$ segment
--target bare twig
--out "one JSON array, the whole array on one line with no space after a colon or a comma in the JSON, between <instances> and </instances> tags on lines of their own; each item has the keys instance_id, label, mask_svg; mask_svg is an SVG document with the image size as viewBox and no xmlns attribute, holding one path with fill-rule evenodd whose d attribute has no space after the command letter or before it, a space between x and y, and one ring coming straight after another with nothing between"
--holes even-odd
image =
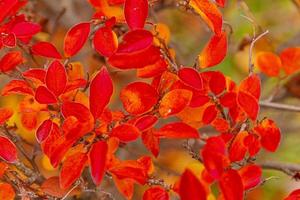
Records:
<instances>
[{"instance_id":1,"label":"bare twig","mask_svg":"<svg viewBox=\"0 0 300 200\"><path fill-rule=\"evenodd\" d=\"M300 172L300 164L290 163L281 162L273 161L268 161L264 162L258 164L264 169L267 169L280 171L290 176L294 176L298 173Z\"/></svg>"},{"instance_id":2,"label":"bare twig","mask_svg":"<svg viewBox=\"0 0 300 200\"><path fill-rule=\"evenodd\" d=\"M300 107L292 105L290 105L279 103L272 102L266 101L260 101L260 106L268 108L283 110L287 111L296 112L300 112Z\"/></svg>"}]
</instances>

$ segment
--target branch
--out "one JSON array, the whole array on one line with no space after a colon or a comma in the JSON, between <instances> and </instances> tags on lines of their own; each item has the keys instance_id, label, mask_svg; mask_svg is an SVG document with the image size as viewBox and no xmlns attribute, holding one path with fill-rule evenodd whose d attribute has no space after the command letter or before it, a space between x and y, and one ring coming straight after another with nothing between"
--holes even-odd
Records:
<instances>
[{"instance_id":1,"label":"branch","mask_svg":"<svg viewBox=\"0 0 300 200\"><path fill-rule=\"evenodd\" d=\"M275 109L288 111L295 112L300 112L300 107L297 106L284 104L271 102L265 101L260 101L259 105L263 107Z\"/></svg>"},{"instance_id":2,"label":"branch","mask_svg":"<svg viewBox=\"0 0 300 200\"><path fill-rule=\"evenodd\" d=\"M298 174L296 173L300 173L300 164L290 163L281 162L273 161L266 161L258 164L264 169L275 170L280 171L290 176L294 176Z\"/></svg>"}]
</instances>

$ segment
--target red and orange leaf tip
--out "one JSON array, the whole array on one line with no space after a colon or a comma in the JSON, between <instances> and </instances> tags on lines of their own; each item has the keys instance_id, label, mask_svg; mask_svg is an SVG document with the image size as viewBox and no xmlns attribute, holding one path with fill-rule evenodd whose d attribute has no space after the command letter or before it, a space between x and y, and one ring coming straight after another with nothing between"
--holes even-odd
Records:
<instances>
[{"instance_id":1,"label":"red and orange leaf tip","mask_svg":"<svg viewBox=\"0 0 300 200\"><path fill-rule=\"evenodd\" d=\"M227 36L226 32L221 32L221 34L219 35L215 35L211 38L209 42L204 48L201 53L200 52L199 59L200 67L203 68L211 67L216 65L222 62L226 55L227 51Z\"/></svg>"},{"instance_id":2,"label":"red and orange leaf tip","mask_svg":"<svg viewBox=\"0 0 300 200\"><path fill-rule=\"evenodd\" d=\"M124 88L122 90L120 94L120 98L123 104L124 108L128 113L135 114L141 114L146 112L150 110L157 103L158 99L158 94L157 92L150 84L142 82L135 82L128 85Z\"/></svg>"},{"instance_id":3,"label":"red and orange leaf tip","mask_svg":"<svg viewBox=\"0 0 300 200\"><path fill-rule=\"evenodd\" d=\"M0 199L3 200L14 200L15 198L15 192L13 188L10 184L2 182L0 184Z\"/></svg>"},{"instance_id":4,"label":"red and orange leaf tip","mask_svg":"<svg viewBox=\"0 0 300 200\"><path fill-rule=\"evenodd\" d=\"M246 154L247 150L247 148L245 144L245 139L248 135L248 133L247 131L243 131L238 133L237 134L232 143L229 152L229 157L232 162L239 161L243 160Z\"/></svg>"},{"instance_id":5,"label":"red and orange leaf tip","mask_svg":"<svg viewBox=\"0 0 300 200\"><path fill-rule=\"evenodd\" d=\"M264 119L259 125L254 128L254 129L261 137L261 139L260 139L262 147L269 151L274 152L276 151L280 143L281 138L281 134L280 130L275 123L275 122L269 119Z\"/></svg>"},{"instance_id":6,"label":"red and orange leaf tip","mask_svg":"<svg viewBox=\"0 0 300 200\"><path fill-rule=\"evenodd\" d=\"M62 57L56 48L52 43L46 42L39 42L35 44L31 47L31 49L32 53L36 55L45 57L50 58L52 58L61 59Z\"/></svg>"},{"instance_id":7,"label":"red and orange leaf tip","mask_svg":"<svg viewBox=\"0 0 300 200\"><path fill-rule=\"evenodd\" d=\"M124 142L128 142L136 140L140 135L140 133L139 129L134 126L130 124L122 124L114 128L113 129L111 133L112 138L113 137L117 137L120 141Z\"/></svg>"},{"instance_id":8,"label":"red and orange leaf tip","mask_svg":"<svg viewBox=\"0 0 300 200\"><path fill-rule=\"evenodd\" d=\"M210 105L212 106L208 106L204 111L202 118L202 122L205 124L209 124L217 117L218 111L215 105Z\"/></svg>"},{"instance_id":9,"label":"red and orange leaf tip","mask_svg":"<svg viewBox=\"0 0 300 200\"><path fill-rule=\"evenodd\" d=\"M18 158L17 157L17 151L16 147L12 141L7 138L3 136L0 136L0 158L9 163L14 163L16 162Z\"/></svg>"},{"instance_id":10,"label":"red and orange leaf tip","mask_svg":"<svg viewBox=\"0 0 300 200\"><path fill-rule=\"evenodd\" d=\"M261 72L262 72L268 76L273 77L277 77L279 74L282 65L280 57L275 54L271 52L259 52L256 58L256 64L259 68Z\"/></svg>"},{"instance_id":11,"label":"red and orange leaf tip","mask_svg":"<svg viewBox=\"0 0 300 200\"><path fill-rule=\"evenodd\" d=\"M34 93L33 89L29 86L27 82L22 80L12 80L7 84L5 85L1 92L1 95L4 96L12 94L25 94L34 95Z\"/></svg>"},{"instance_id":12,"label":"red and orange leaf tip","mask_svg":"<svg viewBox=\"0 0 300 200\"><path fill-rule=\"evenodd\" d=\"M63 93L66 87L67 81L67 77L65 68L61 63L61 62L56 60L52 62L49 67L46 74L45 81L48 89L56 95L57 97Z\"/></svg>"},{"instance_id":13,"label":"red and orange leaf tip","mask_svg":"<svg viewBox=\"0 0 300 200\"><path fill-rule=\"evenodd\" d=\"M216 0L217 5L221 7L224 7L226 3L226 0Z\"/></svg>"},{"instance_id":14,"label":"red and orange leaf tip","mask_svg":"<svg viewBox=\"0 0 300 200\"><path fill-rule=\"evenodd\" d=\"M222 13L220 12L218 8L215 4L208 0L191 0L189 3L195 10L203 19L217 36L221 34L223 21L222 18Z\"/></svg>"},{"instance_id":15,"label":"red and orange leaf tip","mask_svg":"<svg viewBox=\"0 0 300 200\"><path fill-rule=\"evenodd\" d=\"M157 136L161 138L172 138L176 139L193 138L199 138L199 134L197 130L194 128L184 123L180 122L174 122L166 125L159 129L159 131L155 132L155 136Z\"/></svg>"},{"instance_id":16,"label":"red and orange leaf tip","mask_svg":"<svg viewBox=\"0 0 300 200\"><path fill-rule=\"evenodd\" d=\"M188 106L192 98L192 94L193 95L191 91L184 89L174 89L164 95L159 106L159 112L162 117L168 117L168 116L176 114L183 110L186 106Z\"/></svg>"},{"instance_id":17,"label":"red and orange leaf tip","mask_svg":"<svg viewBox=\"0 0 300 200\"><path fill-rule=\"evenodd\" d=\"M59 198L63 198L69 191L68 189L64 189L60 188L59 183L59 178L58 176L54 176L47 179L42 183L41 188L41 189L45 194L53 196ZM74 193L76 193L76 190L73 190L73 192L71 192L70 196Z\"/></svg>"},{"instance_id":18,"label":"red and orange leaf tip","mask_svg":"<svg viewBox=\"0 0 300 200\"><path fill-rule=\"evenodd\" d=\"M89 158L91 174L93 181L96 185L99 185L101 183L103 176L105 172L106 163L106 159L108 150L108 146L106 142L104 141L100 141L94 144L93 144L89 153Z\"/></svg>"},{"instance_id":19,"label":"red and orange leaf tip","mask_svg":"<svg viewBox=\"0 0 300 200\"><path fill-rule=\"evenodd\" d=\"M42 104L53 104L57 103L57 100L54 94L44 86L40 86L36 89L35 96L36 101Z\"/></svg>"},{"instance_id":20,"label":"red and orange leaf tip","mask_svg":"<svg viewBox=\"0 0 300 200\"><path fill-rule=\"evenodd\" d=\"M10 118L13 114L13 110L9 108L0 108L0 125L1 125Z\"/></svg>"},{"instance_id":21,"label":"red and orange leaf tip","mask_svg":"<svg viewBox=\"0 0 300 200\"><path fill-rule=\"evenodd\" d=\"M83 153L79 152L67 157L62 166L60 174L59 173L60 187L63 189L69 188L80 176L83 170L88 159L86 153Z\"/></svg>"},{"instance_id":22,"label":"red and orange leaf tip","mask_svg":"<svg viewBox=\"0 0 300 200\"><path fill-rule=\"evenodd\" d=\"M113 55L117 50L118 46L118 39L115 33L111 28L107 27L101 27L103 28L99 28L95 33L93 40L93 44L96 51L100 54L104 56L109 57Z\"/></svg>"},{"instance_id":23,"label":"red and orange leaf tip","mask_svg":"<svg viewBox=\"0 0 300 200\"><path fill-rule=\"evenodd\" d=\"M64 48L65 56L67 57L71 57L78 53L84 45L88 38L90 31L90 23L86 22L87 23L81 23L74 26L68 31L64 39Z\"/></svg>"},{"instance_id":24,"label":"red and orange leaf tip","mask_svg":"<svg viewBox=\"0 0 300 200\"><path fill-rule=\"evenodd\" d=\"M149 151L151 151L152 154L156 157L157 157L159 153L160 147L159 148L160 141L159 137L158 137L154 135L154 131L153 129L149 129L149 130L142 133L142 141L143 143Z\"/></svg>"},{"instance_id":25,"label":"red and orange leaf tip","mask_svg":"<svg viewBox=\"0 0 300 200\"><path fill-rule=\"evenodd\" d=\"M224 198L224 200L243 200L244 196L244 189L242 180L240 176L236 170L229 169L229 170L224 173L221 178L219 182L219 185Z\"/></svg>"},{"instance_id":26,"label":"red and orange leaf tip","mask_svg":"<svg viewBox=\"0 0 300 200\"><path fill-rule=\"evenodd\" d=\"M95 120L100 117L103 111L103 110L108 104L110 100L113 93L113 84L110 76L105 66L103 66L99 72L96 75L91 82L90 87L90 95L89 99L90 103L90 110Z\"/></svg>"},{"instance_id":27,"label":"red and orange leaf tip","mask_svg":"<svg viewBox=\"0 0 300 200\"><path fill-rule=\"evenodd\" d=\"M40 125L36 131L36 138L39 143L41 143L45 140L46 140L50 133L52 128L53 124L52 120L48 120L50 119L43 121L41 125Z\"/></svg>"},{"instance_id":28,"label":"red and orange leaf tip","mask_svg":"<svg viewBox=\"0 0 300 200\"><path fill-rule=\"evenodd\" d=\"M7 53L1 58L0 63L0 71L4 73L15 69L18 65L23 63L24 61L24 59L21 52L19 51L12 51Z\"/></svg>"},{"instance_id":29,"label":"red and orange leaf tip","mask_svg":"<svg viewBox=\"0 0 300 200\"><path fill-rule=\"evenodd\" d=\"M141 131L145 131L148 130L154 126L158 120L159 119L155 116L151 115L145 115L137 119L134 125Z\"/></svg>"},{"instance_id":30,"label":"red and orange leaf tip","mask_svg":"<svg viewBox=\"0 0 300 200\"><path fill-rule=\"evenodd\" d=\"M178 75L181 81L185 84L197 90L202 90L203 88L203 81L201 77L197 71L193 68L187 67L183 67L185 68L181 68L178 72Z\"/></svg>"},{"instance_id":31,"label":"red and orange leaf tip","mask_svg":"<svg viewBox=\"0 0 300 200\"><path fill-rule=\"evenodd\" d=\"M142 200L169 200L169 196L168 192L161 187L159 186L155 186L150 188L144 192Z\"/></svg>"},{"instance_id":32,"label":"red and orange leaf tip","mask_svg":"<svg viewBox=\"0 0 300 200\"><path fill-rule=\"evenodd\" d=\"M131 29L135 29L144 28L144 26L146 19L148 15L148 0L127 0L125 1L124 12L126 21L128 25Z\"/></svg>"},{"instance_id":33,"label":"red and orange leaf tip","mask_svg":"<svg viewBox=\"0 0 300 200\"><path fill-rule=\"evenodd\" d=\"M114 183L116 187L121 194L124 195L125 198L129 200L132 199L134 191L134 182L135 184L134 180L130 179L120 179L115 176L116 175L112 175L112 177L114 181Z\"/></svg>"},{"instance_id":34,"label":"red and orange leaf tip","mask_svg":"<svg viewBox=\"0 0 300 200\"><path fill-rule=\"evenodd\" d=\"M291 47L293 48L288 48L284 50L280 53L280 57L282 64L282 66L284 70L287 75L293 74L293 73L298 71L300 68L300 47Z\"/></svg>"},{"instance_id":35,"label":"red and orange leaf tip","mask_svg":"<svg viewBox=\"0 0 300 200\"><path fill-rule=\"evenodd\" d=\"M258 165L250 164L252 165L248 165L241 168L238 172L240 175L241 176L244 188L244 190L247 190L256 186L262 182L262 171L261 167L257 166Z\"/></svg>"},{"instance_id":36,"label":"red and orange leaf tip","mask_svg":"<svg viewBox=\"0 0 300 200\"><path fill-rule=\"evenodd\" d=\"M224 91L226 87L226 80L224 75L220 72L216 71L217 72L213 72L209 81L209 86L211 91L216 95L217 95Z\"/></svg>"},{"instance_id":37,"label":"red and orange leaf tip","mask_svg":"<svg viewBox=\"0 0 300 200\"><path fill-rule=\"evenodd\" d=\"M187 169L182 175L180 179L179 191L180 199L183 200L207 200L207 196L205 187L203 185L195 175L191 171Z\"/></svg>"},{"instance_id":38,"label":"red and orange leaf tip","mask_svg":"<svg viewBox=\"0 0 300 200\"><path fill-rule=\"evenodd\" d=\"M89 121L91 117L91 113L87 107L80 103L74 102L68 101L70 102L65 102L62 104L61 111L64 118L67 119L67 118L72 116L76 117L76 119L80 122L84 122Z\"/></svg>"},{"instance_id":39,"label":"red and orange leaf tip","mask_svg":"<svg viewBox=\"0 0 300 200\"><path fill-rule=\"evenodd\" d=\"M261 92L261 82L259 76L256 74L251 74L253 75L249 76L246 78L240 83L239 90L240 91L247 93L251 95L257 99L258 100L259 100Z\"/></svg>"},{"instance_id":40,"label":"red and orange leaf tip","mask_svg":"<svg viewBox=\"0 0 300 200\"><path fill-rule=\"evenodd\" d=\"M242 108L249 117L249 118L253 120L253 121L256 120L259 110L259 105L257 99L251 95L247 93L241 91L239 92L238 93L237 98L239 106Z\"/></svg>"},{"instance_id":41,"label":"red and orange leaf tip","mask_svg":"<svg viewBox=\"0 0 300 200\"><path fill-rule=\"evenodd\" d=\"M5 46L9 48L13 48L16 47L17 40L15 34L11 33L6 34L8 35L4 35L3 34L2 39L3 46Z\"/></svg>"}]
</instances>

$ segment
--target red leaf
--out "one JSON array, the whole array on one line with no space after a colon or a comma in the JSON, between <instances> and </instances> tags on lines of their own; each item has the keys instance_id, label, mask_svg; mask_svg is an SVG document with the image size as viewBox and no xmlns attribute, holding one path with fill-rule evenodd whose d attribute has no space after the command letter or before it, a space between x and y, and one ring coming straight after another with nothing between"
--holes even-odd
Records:
<instances>
[{"instance_id":1,"label":"red leaf","mask_svg":"<svg viewBox=\"0 0 300 200\"><path fill-rule=\"evenodd\" d=\"M12 51L7 53L1 58L0 63L0 71L4 73L15 69L18 65L23 63L24 61L22 54L20 51Z\"/></svg>"},{"instance_id":2,"label":"red leaf","mask_svg":"<svg viewBox=\"0 0 300 200\"><path fill-rule=\"evenodd\" d=\"M13 114L13 110L9 108L0 108L0 125L1 125L10 118Z\"/></svg>"},{"instance_id":3,"label":"red leaf","mask_svg":"<svg viewBox=\"0 0 300 200\"><path fill-rule=\"evenodd\" d=\"M181 200L206 200L207 198L206 190L205 189L203 185L195 175L189 170L185 170L180 179L179 193L180 197Z\"/></svg>"},{"instance_id":4,"label":"red leaf","mask_svg":"<svg viewBox=\"0 0 300 200\"><path fill-rule=\"evenodd\" d=\"M216 0L216 2L219 6L224 7L226 2L226 0Z\"/></svg>"},{"instance_id":5,"label":"red leaf","mask_svg":"<svg viewBox=\"0 0 300 200\"><path fill-rule=\"evenodd\" d=\"M106 162L106 156L108 151L108 147L107 143L103 141L100 141L92 145L89 155L90 167L92 177L95 184L98 185L101 183L103 176L105 172Z\"/></svg>"},{"instance_id":6,"label":"red leaf","mask_svg":"<svg viewBox=\"0 0 300 200\"><path fill-rule=\"evenodd\" d=\"M280 58L280 57L275 54L271 52L259 52L256 58L256 63L260 70L261 71L265 74L272 77L276 77L279 75L280 69L282 65Z\"/></svg>"},{"instance_id":7,"label":"red leaf","mask_svg":"<svg viewBox=\"0 0 300 200\"><path fill-rule=\"evenodd\" d=\"M33 54L49 58L52 58L61 59L62 57L56 48L52 43L46 42L38 42L32 46L31 50Z\"/></svg>"},{"instance_id":8,"label":"red leaf","mask_svg":"<svg viewBox=\"0 0 300 200\"><path fill-rule=\"evenodd\" d=\"M134 189L134 180L130 179L119 179L114 175L112 176L114 181L115 185L120 192L121 193L129 200L130 198L131 200L133 195Z\"/></svg>"},{"instance_id":9,"label":"red leaf","mask_svg":"<svg viewBox=\"0 0 300 200\"><path fill-rule=\"evenodd\" d=\"M93 42L94 47L97 52L102 55L108 57L112 56L117 50L118 46L118 40L116 35L114 31L110 28L106 27L102 27L97 30L94 35Z\"/></svg>"},{"instance_id":10,"label":"red leaf","mask_svg":"<svg viewBox=\"0 0 300 200\"><path fill-rule=\"evenodd\" d=\"M23 94L28 95L26 94L33 95L34 95L34 93L33 89L29 86L27 82L22 80L12 80L2 89L1 94L3 96L9 95L12 94Z\"/></svg>"},{"instance_id":11,"label":"red leaf","mask_svg":"<svg viewBox=\"0 0 300 200\"><path fill-rule=\"evenodd\" d=\"M209 124L216 118L218 113L217 109L215 105L210 105L212 106L208 106L204 111L202 118L203 123L205 124Z\"/></svg>"},{"instance_id":12,"label":"red leaf","mask_svg":"<svg viewBox=\"0 0 300 200\"><path fill-rule=\"evenodd\" d=\"M154 130L152 129L149 130L142 133L142 141L148 150L151 151L152 154L156 157L158 156L160 147L159 146L160 141L158 137L154 135Z\"/></svg>"},{"instance_id":13,"label":"red leaf","mask_svg":"<svg viewBox=\"0 0 300 200\"><path fill-rule=\"evenodd\" d=\"M222 176L219 183L221 191L224 197L224 200L243 200L244 194L244 192L242 180L240 176L237 171L230 169L222 175Z\"/></svg>"},{"instance_id":14,"label":"red leaf","mask_svg":"<svg viewBox=\"0 0 300 200\"><path fill-rule=\"evenodd\" d=\"M204 48L200 54L199 57L200 67L203 68L211 67L216 65L222 62L226 55L227 51L227 36L226 32L223 32L219 35L215 35L211 38L209 42ZM206 0L200 0L203 1L208 1Z\"/></svg>"},{"instance_id":15,"label":"red leaf","mask_svg":"<svg viewBox=\"0 0 300 200\"><path fill-rule=\"evenodd\" d=\"M1 22L6 18L13 7L17 4L18 0L2 0L1 4L0 5L0 11L1 9L0 16L0 22Z\"/></svg>"},{"instance_id":16,"label":"red leaf","mask_svg":"<svg viewBox=\"0 0 300 200\"><path fill-rule=\"evenodd\" d=\"M128 142L136 140L140 135L139 129L134 126L129 124L122 124L112 129L111 135L112 137L116 137L120 139L120 141L124 142Z\"/></svg>"},{"instance_id":17,"label":"red leaf","mask_svg":"<svg viewBox=\"0 0 300 200\"><path fill-rule=\"evenodd\" d=\"M209 84L210 90L216 95L220 94L222 92L226 89L226 80L224 75L220 72L216 71L211 74L211 79L210 77Z\"/></svg>"},{"instance_id":18,"label":"red leaf","mask_svg":"<svg viewBox=\"0 0 300 200\"><path fill-rule=\"evenodd\" d=\"M47 71L45 81L48 89L56 95L57 97L63 93L66 87L67 82L67 78L66 71L64 67L59 61L55 60L50 65Z\"/></svg>"},{"instance_id":19,"label":"red leaf","mask_svg":"<svg viewBox=\"0 0 300 200\"><path fill-rule=\"evenodd\" d=\"M282 66L284 70L287 75L293 74L293 73L298 71L300 68L300 48L298 47L291 47L293 48L288 48L282 51L280 55L281 63L282 61Z\"/></svg>"},{"instance_id":20,"label":"red leaf","mask_svg":"<svg viewBox=\"0 0 300 200\"><path fill-rule=\"evenodd\" d=\"M41 190L46 194L59 198L63 198L69 191L68 189L64 189L60 188L59 183L59 178L60 177L54 176L47 179L43 182L41 186ZM72 195L76 190L75 191L73 190L70 195L67 196L72 196Z\"/></svg>"},{"instance_id":21,"label":"red leaf","mask_svg":"<svg viewBox=\"0 0 300 200\"><path fill-rule=\"evenodd\" d=\"M145 115L137 119L134 125L141 131L145 131L148 130L154 126L158 120L159 119L155 116L151 115Z\"/></svg>"},{"instance_id":22,"label":"red leaf","mask_svg":"<svg viewBox=\"0 0 300 200\"><path fill-rule=\"evenodd\" d=\"M57 100L53 93L50 91L44 86L39 86L36 90L35 97L36 101L42 104L53 104L57 103Z\"/></svg>"},{"instance_id":23,"label":"red leaf","mask_svg":"<svg viewBox=\"0 0 300 200\"><path fill-rule=\"evenodd\" d=\"M2 41L3 45L9 48L13 48L15 47L17 42L15 34L11 33L6 34L8 35L3 35L1 39L2 39Z\"/></svg>"},{"instance_id":24,"label":"red leaf","mask_svg":"<svg viewBox=\"0 0 300 200\"><path fill-rule=\"evenodd\" d=\"M300 189L296 189L298 190L295 190L289 194L290 195L283 200L298 200L300 197Z\"/></svg>"},{"instance_id":25,"label":"red leaf","mask_svg":"<svg viewBox=\"0 0 300 200\"><path fill-rule=\"evenodd\" d=\"M210 1L208 0L191 0L190 3L190 4L195 10L200 15L201 15L203 19L208 25L216 35L220 35L222 30L222 26L223 22L222 17L222 13L218 10L217 6Z\"/></svg>"},{"instance_id":26,"label":"red leaf","mask_svg":"<svg viewBox=\"0 0 300 200\"><path fill-rule=\"evenodd\" d=\"M125 3L124 9L125 17L127 23L130 28L133 29L143 28L147 17L148 15L148 0L126 0Z\"/></svg>"},{"instance_id":27,"label":"red leaf","mask_svg":"<svg viewBox=\"0 0 300 200\"><path fill-rule=\"evenodd\" d=\"M248 132L246 131L242 131L237 134L232 143L231 146L229 153L229 157L232 162L239 161L243 160L246 154L247 150L247 146L245 144L245 139L248 135Z\"/></svg>"},{"instance_id":28,"label":"red leaf","mask_svg":"<svg viewBox=\"0 0 300 200\"><path fill-rule=\"evenodd\" d=\"M91 82L90 87L90 98L89 96L90 104L90 108L91 112L93 115L95 120L100 117L102 113L104 108L106 107L109 102L113 92L113 84L109 74L106 67L104 65L99 72L96 75Z\"/></svg>"},{"instance_id":29,"label":"red leaf","mask_svg":"<svg viewBox=\"0 0 300 200\"><path fill-rule=\"evenodd\" d=\"M173 122L175 123L170 123L162 127L159 131L155 132L155 136L158 136L162 138L172 138L176 139L193 138L199 138L199 134L197 130L190 126L184 123L180 122Z\"/></svg>"},{"instance_id":30,"label":"red leaf","mask_svg":"<svg viewBox=\"0 0 300 200\"><path fill-rule=\"evenodd\" d=\"M50 133L52 128L53 124L52 120L48 120L50 119L43 121L43 122L39 127L36 132L36 137L38 142L41 143L45 140L46 140Z\"/></svg>"},{"instance_id":31,"label":"red leaf","mask_svg":"<svg viewBox=\"0 0 300 200\"><path fill-rule=\"evenodd\" d=\"M202 90L203 88L203 81L199 74L194 68L185 67L183 68L182 68L178 71L178 75L181 81L185 84L197 90Z\"/></svg>"},{"instance_id":32,"label":"red leaf","mask_svg":"<svg viewBox=\"0 0 300 200\"><path fill-rule=\"evenodd\" d=\"M152 187L145 191L143 195L143 199L141 200L169 200L169 196L168 192L161 187L159 186L154 186L156 187Z\"/></svg>"},{"instance_id":33,"label":"red leaf","mask_svg":"<svg viewBox=\"0 0 300 200\"><path fill-rule=\"evenodd\" d=\"M259 125L254 128L254 129L261 137L261 139L260 139L262 147L269 151L274 152L276 151L280 143L281 137L280 129L276 126L275 122L269 119L264 119Z\"/></svg>"},{"instance_id":34,"label":"red leaf","mask_svg":"<svg viewBox=\"0 0 300 200\"><path fill-rule=\"evenodd\" d=\"M68 31L64 39L64 50L66 57L71 57L78 53L84 45L88 38L90 31L90 23L86 23L81 23L74 26Z\"/></svg>"},{"instance_id":35,"label":"red leaf","mask_svg":"<svg viewBox=\"0 0 300 200\"><path fill-rule=\"evenodd\" d=\"M0 158L1 158L7 162L10 163L14 163L16 162L18 158L17 157L17 151L16 147L12 141L5 137L1 136L0 137Z\"/></svg>"},{"instance_id":36,"label":"red leaf","mask_svg":"<svg viewBox=\"0 0 300 200\"><path fill-rule=\"evenodd\" d=\"M246 78L240 83L239 90L240 91L250 94L258 100L259 100L261 91L261 83L260 79L257 74L252 74L254 75L249 76Z\"/></svg>"},{"instance_id":37,"label":"red leaf","mask_svg":"<svg viewBox=\"0 0 300 200\"><path fill-rule=\"evenodd\" d=\"M188 90L184 89L176 89L172 90L163 96L159 106L159 112L162 117L168 117L168 116L176 114L183 110L186 106L188 106L192 98L192 92Z\"/></svg>"},{"instance_id":38,"label":"red leaf","mask_svg":"<svg viewBox=\"0 0 300 200\"><path fill-rule=\"evenodd\" d=\"M65 189L70 187L80 176L85 166L86 162L88 158L86 154L84 153L79 152L66 158L66 159L63 164L61 170L59 177L60 181L60 185L62 189Z\"/></svg>"},{"instance_id":39,"label":"red leaf","mask_svg":"<svg viewBox=\"0 0 300 200\"><path fill-rule=\"evenodd\" d=\"M252 120L256 120L258 114L259 108L258 101L251 95L247 93L243 92L239 91L241 92L238 92L238 96L237 97L239 105L246 113Z\"/></svg>"},{"instance_id":40,"label":"red leaf","mask_svg":"<svg viewBox=\"0 0 300 200\"><path fill-rule=\"evenodd\" d=\"M41 28L41 26L39 24L30 22L22 22L18 23L13 27L11 31L15 34L17 38L23 38L30 37L39 32L40 32Z\"/></svg>"},{"instance_id":41,"label":"red leaf","mask_svg":"<svg viewBox=\"0 0 300 200\"><path fill-rule=\"evenodd\" d=\"M71 116L77 117L75 118L81 122L84 122L89 121L92 117L91 118L91 113L87 107L80 103L72 102L65 102L62 104L61 111L65 119Z\"/></svg>"},{"instance_id":42,"label":"red leaf","mask_svg":"<svg viewBox=\"0 0 300 200\"><path fill-rule=\"evenodd\" d=\"M261 183L262 179L262 171L261 167L260 167L256 165L252 164L253 165L249 165L245 166L238 171L238 172L240 175L241 176L244 188L244 190L247 190L256 186Z\"/></svg>"},{"instance_id":43,"label":"red leaf","mask_svg":"<svg viewBox=\"0 0 300 200\"><path fill-rule=\"evenodd\" d=\"M29 79L35 79L41 81L43 83L45 82L46 72L44 69L30 69L28 70L24 72L23 71L23 76Z\"/></svg>"},{"instance_id":44,"label":"red leaf","mask_svg":"<svg viewBox=\"0 0 300 200\"><path fill-rule=\"evenodd\" d=\"M11 200L15 199L15 192L13 188L10 184L2 182L1 184L0 182L0 199L3 200Z\"/></svg>"},{"instance_id":45,"label":"red leaf","mask_svg":"<svg viewBox=\"0 0 300 200\"><path fill-rule=\"evenodd\" d=\"M120 94L120 98L126 111L132 114L141 114L146 112L150 110L157 102L158 98L158 94L156 90L150 85L146 83L142 82L135 82L128 85L124 88L122 90Z\"/></svg>"}]
</instances>

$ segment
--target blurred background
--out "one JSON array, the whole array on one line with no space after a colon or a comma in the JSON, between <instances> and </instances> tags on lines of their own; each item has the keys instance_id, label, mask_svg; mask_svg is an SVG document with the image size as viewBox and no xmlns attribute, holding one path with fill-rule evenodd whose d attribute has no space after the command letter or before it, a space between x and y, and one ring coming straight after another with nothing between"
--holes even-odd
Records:
<instances>
[{"instance_id":1,"label":"blurred background","mask_svg":"<svg viewBox=\"0 0 300 200\"><path fill-rule=\"evenodd\" d=\"M222 10L225 22L224 27L229 33L229 50L226 59L211 70L220 70L237 82L247 76L248 70L249 45L253 36L253 25L257 34L268 29L270 34L257 42L253 53L268 50L278 52L287 47L300 46L300 0L228 0L226 7ZM192 66L199 53L211 36L211 32L201 18L181 8L169 7L162 10L152 8L149 21L164 23L168 26L171 34L170 46L175 49L177 62L182 65ZM67 30L76 23L89 20L93 14L93 9L86 0L29 0L29 4L23 12L29 13L32 20L40 22L43 27L42 32L37 35L35 39L53 42L58 49L62 50L63 39ZM261 108L260 118L268 116L276 121L282 132L282 142L278 152L271 154L263 152L258 156L258 160L271 160L292 162L300 164L300 113ZM203 167L190 157L182 146L182 141L162 141L160 155L154 160L157 177L163 178L169 183L173 183L186 167L194 168L200 172ZM271 171L264 171L264 178L275 177L266 182L262 187L249 192L247 200L271 200L280 199L295 188L300 188L300 183L279 172ZM18 106L23 97L16 95L0 97L0 105L14 108L15 114L11 120L15 122L18 127L18 132L29 144L34 145L35 140L34 129L41 121L37 121L30 127L25 127L21 124L20 113L25 111ZM280 83L280 88L274 100L279 102L300 106L300 88L299 73ZM114 98L109 107L115 110L122 109L118 97L121 88L137 77L135 71L120 71L110 67L115 86ZM70 61L79 61L84 66L85 70L91 74L103 65L103 59L92 50L89 42L82 51ZM150 154L140 140L120 150L117 155L123 159L135 159L143 155ZM268 78L261 74L263 84L262 99L267 99L272 93L278 82L277 78ZM45 176L49 177L58 174L57 170L52 168L47 158L39 155L36 159ZM105 180L100 189L112 193L115 199L122 199L110 180ZM36 63L26 63L31 67L42 67L47 64L46 60L36 58ZM136 187L135 199L141 199L142 191L146 188ZM0 74L0 89L9 79L5 76ZM80 199L94 199L93 194L85 193ZM201 130L209 135L214 133L208 127ZM196 149L199 144L195 143L190 143ZM151 3L155 5L155 0Z\"/></svg>"}]
</instances>

